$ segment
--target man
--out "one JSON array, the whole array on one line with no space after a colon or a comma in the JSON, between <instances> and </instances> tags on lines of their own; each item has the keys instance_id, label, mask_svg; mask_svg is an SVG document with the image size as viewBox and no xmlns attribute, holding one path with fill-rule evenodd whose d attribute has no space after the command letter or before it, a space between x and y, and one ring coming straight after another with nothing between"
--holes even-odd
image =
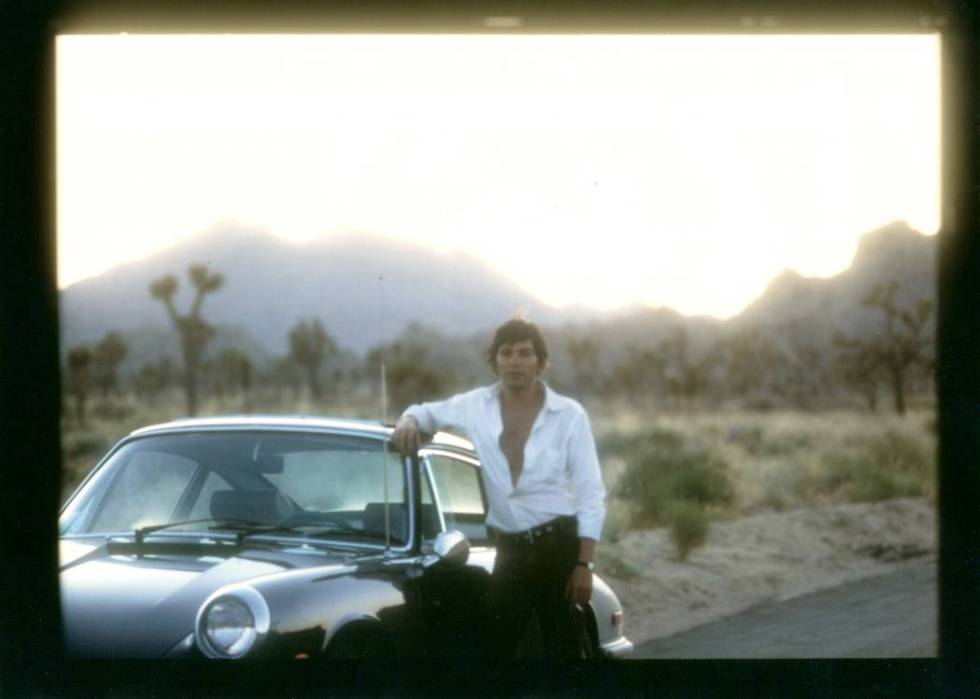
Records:
<instances>
[{"instance_id":1,"label":"man","mask_svg":"<svg viewBox=\"0 0 980 699\"><path fill-rule=\"evenodd\" d=\"M570 658L579 654L582 630L574 605L585 605L591 597L594 553L605 515L604 490L588 417L580 404L551 390L539 377L547 365L548 352L540 329L533 323L514 318L498 327L485 357L500 381L443 400L409 407L400 418L392 437L394 444L405 455L421 447L421 433L454 427L463 430L476 447L489 506L486 523L498 549L487 601L493 627L493 648L500 657L513 657L534 611L540 622L545 655Z\"/></svg>"}]
</instances>

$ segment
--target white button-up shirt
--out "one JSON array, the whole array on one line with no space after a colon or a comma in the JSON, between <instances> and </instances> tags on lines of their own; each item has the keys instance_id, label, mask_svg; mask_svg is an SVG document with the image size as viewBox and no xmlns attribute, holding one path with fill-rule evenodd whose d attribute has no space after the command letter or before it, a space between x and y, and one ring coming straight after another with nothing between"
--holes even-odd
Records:
<instances>
[{"instance_id":1,"label":"white button-up shirt","mask_svg":"<svg viewBox=\"0 0 980 699\"><path fill-rule=\"evenodd\" d=\"M545 385L544 404L533 425L524 449L524 466L517 483L513 485L509 463L498 442L503 429L500 401L500 387L499 383L453 396L445 400L410 406L403 414L415 419L422 431L431 432L446 428L457 428L466 434L475 447L482 464L482 475L489 506L486 523L505 532L523 531L563 515L576 515L579 536L599 540L605 513L604 499L605 495L594 440L587 415L581 405L573 399L557 394Z\"/></svg>"}]
</instances>

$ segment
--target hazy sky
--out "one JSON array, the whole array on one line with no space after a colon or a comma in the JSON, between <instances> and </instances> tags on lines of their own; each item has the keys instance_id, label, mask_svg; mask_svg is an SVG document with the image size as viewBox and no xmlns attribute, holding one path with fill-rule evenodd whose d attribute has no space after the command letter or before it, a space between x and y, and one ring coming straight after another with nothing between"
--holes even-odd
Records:
<instances>
[{"instance_id":1,"label":"hazy sky","mask_svg":"<svg viewBox=\"0 0 980 699\"><path fill-rule=\"evenodd\" d=\"M118 36L60 36L57 45L58 204L59 284L60 288L229 221L300 242L350 229L415 240L444 250L463 249L481 256L550 304L578 302L609 308L628 303L672 306L681 312L731 316L759 295L770 278L788 266L805 275L832 275L848 266L859 235L898 218L929 235L939 229L940 50L937 36Z\"/></svg>"}]
</instances>

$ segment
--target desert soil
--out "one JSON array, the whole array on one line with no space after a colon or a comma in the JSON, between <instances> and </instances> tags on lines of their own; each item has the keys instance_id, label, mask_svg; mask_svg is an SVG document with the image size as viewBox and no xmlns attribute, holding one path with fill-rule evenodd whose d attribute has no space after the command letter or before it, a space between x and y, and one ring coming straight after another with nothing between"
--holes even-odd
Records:
<instances>
[{"instance_id":1,"label":"desert soil","mask_svg":"<svg viewBox=\"0 0 980 699\"><path fill-rule=\"evenodd\" d=\"M867 504L847 504L760 514L712 524L706 544L692 551L686 561L678 561L667 529L630 532L614 543L602 542L599 560L601 574L619 596L625 612L626 635L636 644L677 633L730 616L767 602L787 599L900 569L911 561L921 561L935 556L937 543L935 508L923 498L907 498ZM612 557L626 563L637 575L615 577Z\"/></svg>"}]
</instances>

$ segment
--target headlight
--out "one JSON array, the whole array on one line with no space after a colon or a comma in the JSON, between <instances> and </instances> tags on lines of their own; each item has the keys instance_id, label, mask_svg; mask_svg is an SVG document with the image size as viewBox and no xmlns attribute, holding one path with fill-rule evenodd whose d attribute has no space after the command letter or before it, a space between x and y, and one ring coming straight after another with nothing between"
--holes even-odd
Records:
<instances>
[{"instance_id":1,"label":"headlight","mask_svg":"<svg viewBox=\"0 0 980 699\"><path fill-rule=\"evenodd\" d=\"M231 657L238 657L248 650L254 643L256 637L254 619L246 606L236 599L226 599L217 601L210 606L205 615L204 633L210 646L221 654Z\"/></svg>"},{"instance_id":2,"label":"headlight","mask_svg":"<svg viewBox=\"0 0 980 699\"><path fill-rule=\"evenodd\" d=\"M209 597L198 612L195 628L196 641L206 656L213 658L238 658L248 653L270 628L270 617L268 607L263 597L252 588L244 586L222 589Z\"/></svg>"}]
</instances>

